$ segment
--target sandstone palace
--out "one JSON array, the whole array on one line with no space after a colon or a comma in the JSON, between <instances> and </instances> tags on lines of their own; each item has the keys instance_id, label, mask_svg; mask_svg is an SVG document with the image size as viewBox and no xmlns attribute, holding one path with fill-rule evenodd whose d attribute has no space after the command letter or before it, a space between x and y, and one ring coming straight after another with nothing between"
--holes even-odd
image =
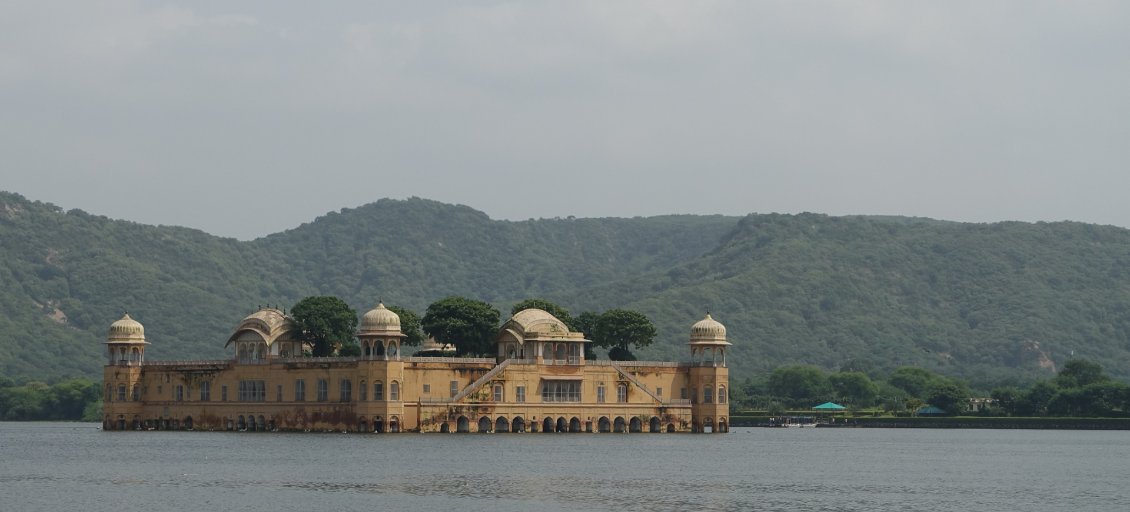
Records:
<instances>
[{"instance_id":1,"label":"sandstone palace","mask_svg":"<svg viewBox=\"0 0 1130 512\"><path fill-rule=\"evenodd\" d=\"M493 358L424 357L402 356L400 318L381 304L363 315L357 335L363 354L355 357L308 357L291 320L279 309L262 309L241 320L225 343L232 355L226 360L174 361L145 361L146 340L143 325L126 315L110 326L106 343L109 360L104 369L104 430L182 429L255 431L446 432L728 432L728 382L726 329L709 316L691 326L688 343L691 362L664 362L585 360L585 334L570 331L562 321L540 309L521 310L502 325L497 335L497 355Z\"/></svg>"}]
</instances>

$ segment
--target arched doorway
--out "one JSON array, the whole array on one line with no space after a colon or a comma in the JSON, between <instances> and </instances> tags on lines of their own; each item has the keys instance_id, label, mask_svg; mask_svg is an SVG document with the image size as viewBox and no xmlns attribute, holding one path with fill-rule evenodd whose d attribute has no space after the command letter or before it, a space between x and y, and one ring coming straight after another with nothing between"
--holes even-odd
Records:
<instances>
[{"instance_id":1,"label":"arched doorway","mask_svg":"<svg viewBox=\"0 0 1130 512\"><path fill-rule=\"evenodd\" d=\"M554 420L550 417L546 417L543 421L542 429L544 433L550 433L554 432Z\"/></svg>"},{"instance_id":2,"label":"arched doorway","mask_svg":"<svg viewBox=\"0 0 1130 512\"><path fill-rule=\"evenodd\" d=\"M132 428L135 430L142 430L141 422L139 418L136 414L133 418Z\"/></svg>"},{"instance_id":3,"label":"arched doorway","mask_svg":"<svg viewBox=\"0 0 1130 512\"><path fill-rule=\"evenodd\" d=\"M638 433L642 432L642 422L639 417L632 417L629 424L629 432Z\"/></svg>"},{"instance_id":4,"label":"arched doorway","mask_svg":"<svg viewBox=\"0 0 1130 512\"><path fill-rule=\"evenodd\" d=\"M719 418L717 431L721 433L728 433L728 424L725 418Z\"/></svg>"},{"instance_id":5,"label":"arched doorway","mask_svg":"<svg viewBox=\"0 0 1130 512\"><path fill-rule=\"evenodd\" d=\"M385 429L383 417L379 416L375 416L373 420L373 431L376 433L384 433Z\"/></svg>"},{"instance_id":6,"label":"arched doorway","mask_svg":"<svg viewBox=\"0 0 1130 512\"><path fill-rule=\"evenodd\" d=\"M661 423L658 417L652 416L649 422L649 433L657 433L661 432Z\"/></svg>"},{"instance_id":7,"label":"arched doorway","mask_svg":"<svg viewBox=\"0 0 1130 512\"><path fill-rule=\"evenodd\" d=\"M611 431L611 425L610 421L608 417L601 417L598 421L598 432L603 433L607 433Z\"/></svg>"},{"instance_id":8,"label":"arched doorway","mask_svg":"<svg viewBox=\"0 0 1130 512\"><path fill-rule=\"evenodd\" d=\"M669 423L667 426L667 431L668 433L672 433L676 432L675 426L673 423Z\"/></svg>"},{"instance_id":9,"label":"arched doorway","mask_svg":"<svg viewBox=\"0 0 1130 512\"><path fill-rule=\"evenodd\" d=\"M261 431L266 431L268 426L263 415L259 415L261 416L258 416L258 426Z\"/></svg>"},{"instance_id":10,"label":"arched doorway","mask_svg":"<svg viewBox=\"0 0 1130 512\"><path fill-rule=\"evenodd\" d=\"M478 422L478 432L483 433L487 433L491 432L491 422L488 416L482 416Z\"/></svg>"},{"instance_id":11,"label":"arched doorway","mask_svg":"<svg viewBox=\"0 0 1130 512\"><path fill-rule=\"evenodd\" d=\"M359 419L358 426L358 431L361 432L368 432L368 424L366 420L363 417Z\"/></svg>"},{"instance_id":12,"label":"arched doorway","mask_svg":"<svg viewBox=\"0 0 1130 512\"><path fill-rule=\"evenodd\" d=\"M511 431L515 433L524 432L526 429L524 418L520 417L515 417L511 424Z\"/></svg>"},{"instance_id":13,"label":"arched doorway","mask_svg":"<svg viewBox=\"0 0 1130 512\"><path fill-rule=\"evenodd\" d=\"M191 416L187 416L184 420L183 424L185 429L188 430L193 430L193 419Z\"/></svg>"},{"instance_id":14,"label":"arched doorway","mask_svg":"<svg viewBox=\"0 0 1130 512\"><path fill-rule=\"evenodd\" d=\"M567 420L563 417L559 417L556 422L556 426L555 431L559 433L566 432L568 431Z\"/></svg>"},{"instance_id":15,"label":"arched doorway","mask_svg":"<svg viewBox=\"0 0 1130 512\"><path fill-rule=\"evenodd\" d=\"M510 428L509 423L505 417L501 416L496 419L495 424L495 432L500 433L504 433L509 432Z\"/></svg>"},{"instance_id":16,"label":"arched doorway","mask_svg":"<svg viewBox=\"0 0 1130 512\"><path fill-rule=\"evenodd\" d=\"M449 423L445 422L441 424L440 428L440 432L443 433L449 433L450 431Z\"/></svg>"},{"instance_id":17,"label":"arched doorway","mask_svg":"<svg viewBox=\"0 0 1130 512\"><path fill-rule=\"evenodd\" d=\"M573 433L577 433L581 432L581 420L577 417L573 417L569 422L569 432Z\"/></svg>"},{"instance_id":18,"label":"arched doorway","mask_svg":"<svg viewBox=\"0 0 1130 512\"><path fill-rule=\"evenodd\" d=\"M621 417L616 417L614 421L613 428L613 432L618 433L623 433L625 430L625 420Z\"/></svg>"},{"instance_id":19,"label":"arched doorway","mask_svg":"<svg viewBox=\"0 0 1130 512\"><path fill-rule=\"evenodd\" d=\"M257 430L257 426L255 416L248 416L248 425L247 430L251 431L255 431Z\"/></svg>"},{"instance_id":20,"label":"arched doorway","mask_svg":"<svg viewBox=\"0 0 1130 512\"><path fill-rule=\"evenodd\" d=\"M119 415L117 421L117 425L116 430L125 430L126 428L126 421L124 417L124 415Z\"/></svg>"},{"instance_id":21,"label":"arched doorway","mask_svg":"<svg viewBox=\"0 0 1130 512\"><path fill-rule=\"evenodd\" d=\"M469 419L464 416L460 416L457 420L457 424L456 433L469 433Z\"/></svg>"},{"instance_id":22,"label":"arched doorway","mask_svg":"<svg viewBox=\"0 0 1130 512\"><path fill-rule=\"evenodd\" d=\"M394 416L389 419L389 433L396 433L400 432L400 426L399 421L397 417Z\"/></svg>"},{"instance_id":23,"label":"arched doorway","mask_svg":"<svg viewBox=\"0 0 1130 512\"><path fill-rule=\"evenodd\" d=\"M714 429L713 428L713 422L711 418L707 417L703 423L703 433L713 433Z\"/></svg>"},{"instance_id":24,"label":"arched doorway","mask_svg":"<svg viewBox=\"0 0 1130 512\"><path fill-rule=\"evenodd\" d=\"M247 427L246 421L244 416L240 415L238 418L237 423L237 430L242 431L246 431Z\"/></svg>"}]
</instances>

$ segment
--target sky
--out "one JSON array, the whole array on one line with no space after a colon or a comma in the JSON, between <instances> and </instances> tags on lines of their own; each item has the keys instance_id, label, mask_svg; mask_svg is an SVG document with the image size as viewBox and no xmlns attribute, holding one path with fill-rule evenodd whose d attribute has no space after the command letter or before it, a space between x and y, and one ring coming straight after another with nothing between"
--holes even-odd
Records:
<instances>
[{"instance_id":1,"label":"sky","mask_svg":"<svg viewBox=\"0 0 1130 512\"><path fill-rule=\"evenodd\" d=\"M328 212L390 198L420 197L471 206L497 219L801 212L919 216L970 222L1072 220L1130 226L1130 1L717 1L319 2L149 1L56 2L11 0L0 3L0 189L70 209L150 224L180 225L247 240L298 226Z\"/></svg>"}]
</instances>

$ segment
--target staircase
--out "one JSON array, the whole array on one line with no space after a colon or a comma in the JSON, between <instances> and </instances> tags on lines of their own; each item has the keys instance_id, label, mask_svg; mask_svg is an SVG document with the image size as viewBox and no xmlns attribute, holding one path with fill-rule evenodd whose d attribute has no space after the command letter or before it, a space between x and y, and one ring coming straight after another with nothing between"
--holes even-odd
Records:
<instances>
[{"instance_id":1,"label":"staircase","mask_svg":"<svg viewBox=\"0 0 1130 512\"><path fill-rule=\"evenodd\" d=\"M622 376L632 383L638 388L650 396L659 403L665 403L662 399L644 386L641 382L619 365L610 361L610 365L616 369Z\"/></svg>"},{"instance_id":2,"label":"staircase","mask_svg":"<svg viewBox=\"0 0 1130 512\"><path fill-rule=\"evenodd\" d=\"M451 402L456 402L460 401L470 394L473 391L477 389L504 370L510 364L511 360L507 359L476 380L453 397L451 398Z\"/></svg>"}]
</instances>

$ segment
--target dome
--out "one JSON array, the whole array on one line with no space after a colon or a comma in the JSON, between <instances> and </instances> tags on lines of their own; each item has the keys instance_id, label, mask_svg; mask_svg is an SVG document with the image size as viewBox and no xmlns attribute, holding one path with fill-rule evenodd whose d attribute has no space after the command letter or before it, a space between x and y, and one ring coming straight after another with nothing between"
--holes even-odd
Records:
<instances>
[{"instance_id":1,"label":"dome","mask_svg":"<svg viewBox=\"0 0 1130 512\"><path fill-rule=\"evenodd\" d=\"M126 313L122 318L112 323L108 331L107 336L108 342L145 342L144 329L143 325L132 318Z\"/></svg>"},{"instance_id":2,"label":"dome","mask_svg":"<svg viewBox=\"0 0 1130 512\"><path fill-rule=\"evenodd\" d=\"M564 334L569 332L568 327L560 320L546 311L539 309L525 309L515 314L508 323L512 322L521 328L523 334L556 332Z\"/></svg>"},{"instance_id":3,"label":"dome","mask_svg":"<svg viewBox=\"0 0 1130 512\"><path fill-rule=\"evenodd\" d=\"M718 343L716 342L726 343L726 329L724 325L717 321L708 313L703 320L698 321L692 326L690 335L691 343Z\"/></svg>"},{"instance_id":4,"label":"dome","mask_svg":"<svg viewBox=\"0 0 1130 512\"><path fill-rule=\"evenodd\" d=\"M293 321L280 309L268 307L260 309L242 319L227 340L226 346L237 340L249 341L256 340L261 340L270 345L277 340L284 340L297 339L297 335Z\"/></svg>"},{"instance_id":5,"label":"dome","mask_svg":"<svg viewBox=\"0 0 1130 512\"><path fill-rule=\"evenodd\" d=\"M394 312L386 308L383 303L379 303L375 308L365 313L361 319L359 331L362 333L395 332L399 332L401 328L400 317Z\"/></svg>"}]
</instances>

